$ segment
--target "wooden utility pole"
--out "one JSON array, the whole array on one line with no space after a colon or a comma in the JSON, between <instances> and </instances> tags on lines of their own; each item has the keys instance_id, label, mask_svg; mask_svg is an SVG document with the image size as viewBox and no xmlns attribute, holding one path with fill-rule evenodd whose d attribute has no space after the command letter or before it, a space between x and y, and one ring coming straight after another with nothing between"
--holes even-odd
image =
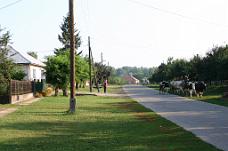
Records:
<instances>
[{"instance_id":1,"label":"wooden utility pole","mask_svg":"<svg viewBox=\"0 0 228 151\"><path fill-rule=\"evenodd\" d=\"M74 27L74 0L69 0L69 23L70 39L70 106L69 111L72 113L76 112L75 111L76 102L75 93L75 55L76 51L75 48L75 44Z\"/></svg>"},{"instance_id":2,"label":"wooden utility pole","mask_svg":"<svg viewBox=\"0 0 228 151\"><path fill-rule=\"evenodd\" d=\"M101 51L101 63L102 65L104 61L103 58L103 53Z\"/></svg>"},{"instance_id":3,"label":"wooden utility pole","mask_svg":"<svg viewBox=\"0 0 228 151\"><path fill-rule=\"evenodd\" d=\"M91 56L91 50L90 41L90 37L88 37L88 41L89 53L89 71L90 81L89 85L90 89L90 92L92 92L92 69L91 65L92 67Z\"/></svg>"}]
</instances>

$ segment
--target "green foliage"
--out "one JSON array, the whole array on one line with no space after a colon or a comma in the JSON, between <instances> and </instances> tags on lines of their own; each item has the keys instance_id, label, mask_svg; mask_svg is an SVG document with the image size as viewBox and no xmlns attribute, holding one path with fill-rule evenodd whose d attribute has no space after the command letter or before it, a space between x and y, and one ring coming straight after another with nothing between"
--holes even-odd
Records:
<instances>
[{"instance_id":1,"label":"green foliage","mask_svg":"<svg viewBox=\"0 0 228 151\"><path fill-rule=\"evenodd\" d=\"M104 80L109 78L110 77L112 68L109 66L107 66L101 63L96 63L94 64L95 70L94 68L95 72L94 70L95 78L95 83L102 83Z\"/></svg>"},{"instance_id":2,"label":"green foliage","mask_svg":"<svg viewBox=\"0 0 228 151\"><path fill-rule=\"evenodd\" d=\"M144 79L142 78L149 77L150 77L153 72L154 72L154 68L149 68L139 67L141 68L135 67L130 67L124 66L124 67L116 69L115 73L117 73L114 75L118 76L123 77L121 76L128 75L131 73L132 73L132 75L141 81Z\"/></svg>"},{"instance_id":3,"label":"green foliage","mask_svg":"<svg viewBox=\"0 0 228 151\"><path fill-rule=\"evenodd\" d=\"M2 86L1 87L3 87L4 84L5 86L6 81L9 81L10 79L21 80L25 77L25 74L22 69L13 63L12 60L9 59L8 54L9 50L8 48L8 44L9 44L11 39L9 38L11 37L9 31L8 31L4 33L2 29L0 29L0 82ZM0 88L1 89L3 89L4 88Z\"/></svg>"},{"instance_id":4,"label":"green foliage","mask_svg":"<svg viewBox=\"0 0 228 151\"><path fill-rule=\"evenodd\" d=\"M199 55L195 55L190 61L184 60L185 59L168 60L166 64L162 63L156 70L154 74L150 77L150 81L153 82L158 82L164 80L168 80L183 79L184 76L189 76L191 80L201 80L209 82L212 81L224 80L228 80L228 70L226 70L226 69L228 65L228 45L225 46L215 47L210 51L208 52L207 53L205 57L200 57Z\"/></svg>"},{"instance_id":5,"label":"green foliage","mask_svg":"<svg viewBox=\"0 0 228 151\"><path fill-rule=\"evenodd\" d=\"M19 80L19 81L24 79L24 78L26 75L24 71L19 67L21 66L15 66L13 72L11 74L11 79L15 80Z\"/></svg>"},{"instance_id":6,"label":"green foliage","mask_svg":"<svg viewBox=\"0 0 228 151\"><path fill-rule=\"evenodd\" d=\"M46 78L47 82L51 84L55 87L58 88L65 89L69 86L70 78L70 60L69 51L66 51L66 52L60 55L48 57L46 64ZM75 79L77 83L84 83L89 77L89 67L88 63L85 58L84 58L80 56L76 56L76 79Z\"/></svg>"},{"instance_id":7,"label":"green foliage","mask_svg":"<svg viewBox=\"0 0 228 151\"><path fill-rule=\"evenodd\" d=\"M8 90L8 82L0 73L0 95L3 95L7 94Z\"/></svg>"},{"instance_id":8,"label":"green foliage","mask_svg":"<svg viewBox=\"0 0 228 151\"><path fill-rule=\"evenodd\" d=\"M62 33L58 35L58 38L61 43L62 43L63 47L64 48L55 49L55 52L53 52L57 55L63 54L65 51L69 51L70 45L70 39L69 24L69 15L66 15L68 16L63 18L63 22L60 26L60 30L61 28ZM79 34L79 32L76 28L75 30L75 34L74 32L75 38L75 47L76 49L80 47L81 43L81 38Z\"/></svg>"},{"instance_id":9,"label":"green foliage","mask_svg":"<svg viewBox=\"0 0 228 151\"><path fill-rule=\"evenodd\" d=\"M0 74L4 79L9 80L11 79L11 72L12 74L14 67L13 69L14 65L12 61L8 59L8 43L9 45L11 38L10 40L10 35L9 31L8 31L4 33L2 29L0 29Z\"/></svg>"},{"instance_id":10,"label":"green foliage","mask_svg":"<svg viewBox=\"0 0 228 151\"><path fill-rule=\"evenodd\" d=\"M86 59L82 57L78 56L76 56L76 82L78 83L82 82L84 84L85 81L89 79L89 65Z\"/></svg>"},{"instance_id":11,"label":"green foliage","mask_svg":"<svg viewBox=\"0 0 228 151\"><path fill-rule=\"evenodd\" d=\"M109 79L109 84L113 84L120 85L127 84L127 83L122 77L116 76L111 76Z\"/></svg>"},{"instance_id":12,"label":"green foliage","mask_svg":"<svg viewBox=\"0 0 228 151\"><path fill-rule=\"evenodd\" d=\"M46 64L46 78L47 82L58 88L66 88L69 84L69 79L70 67L69 56L67 54L63 54L61 55L48 57Z\"/></svg>"},{"instance_id":13,"label":"green foliage","mask_svg":"<svg viewBox=\"0 0 228 151\"><path fill-rule=\"evenodd\" d=\"M26 53L28 54L36 59L38 59L38 57L37 53L38 52L30 51Z\"/></svg>"}]
</instances>

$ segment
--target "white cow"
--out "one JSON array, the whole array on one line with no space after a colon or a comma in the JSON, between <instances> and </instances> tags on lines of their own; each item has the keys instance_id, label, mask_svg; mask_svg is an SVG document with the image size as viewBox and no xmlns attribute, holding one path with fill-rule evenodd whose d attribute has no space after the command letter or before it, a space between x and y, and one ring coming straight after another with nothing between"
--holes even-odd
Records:
<instances>
[{"instance_id":1,"label":"white cow","mask_svg":"<svg viewBox=\"0 0 228 151\"><path fill-rule=\"evenodd\" d=\"M180 81L171 81L170 84L171 89L173 92L174 93L180 94L187 95L189 94L191 98L192 96L192 94L195 93L195 84L194 82L190 82L182 80Z\"/></svg>"}]
</instances>

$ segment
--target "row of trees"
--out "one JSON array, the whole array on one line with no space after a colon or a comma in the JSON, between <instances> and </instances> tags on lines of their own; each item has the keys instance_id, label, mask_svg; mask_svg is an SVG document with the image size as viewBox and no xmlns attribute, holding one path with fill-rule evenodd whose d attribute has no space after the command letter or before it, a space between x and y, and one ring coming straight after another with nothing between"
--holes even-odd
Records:
<instances>
[{"instance_id":1,"label":"row of trees","mask_svg":"<svg viewBox=\"0 0 228 151\"><path fill-rule=\"evenodd\" d=\"M63 90L63 95L66 96L68 95L68 89L70 81L70 35L68 23L69 19L69 16L65 17L64 16L63 22L60 26L62 33L58 35L58 40L62 43L63 47L56 49L55 50L54 54L56 55L47 57L46 68L46 79L48 83L52 84L55 88L55 94L58 95L58 90L61 89ZM87 62L85 57L81 57L78 53L78 55L76 55L76 81L77 85L81 82L83 82L88 79L89 75L89 71L88 62ZM81 46L81 42L81 38L80 38L78 30L75 30L75 34L76 44L75 43L76 49Z\"/></svg>"},{"instance_id":2,"label":"row of trees","mask_svg":"<svg viewBox=\"0 0 228 151\"><path fill-rule=\"evenodd\" d=\"M64 94L62 95L67 96L68 89L70 81L70 48L70 35L69 31L68 22L69 21L68 17L64 17L63 22L60 26L62 33L58 35L58 40L62 43L63 47L56 49L55 50L55 55L54 56L50 56L47 58L46 67L46 79L48 83L52 84L55 88L55 94L58 95L58 89L62 89ZM83 52L80 52L76 54L76 59L75 57L76 63L76 80L76 88L83 87L85 87L86 80L87 82L89 78L89 58L86 56L82 56L81 53ZM98 89L99 87L99 83L101 83L110 76L111 72L111 68L107 66L100 63L95 63L94 62L92 70L93 68L92 76L94 85L96 85ZM81 43L81 39L78 30L75 29L75 33L74 33L76 41L75 46L77 50L80 47Z\"/></svg>"},{"instance_id":3,"label":"row of trees","mask_svg":"<svg viewBox=\"0 0 228 151\"><path fill-rule=\"evenodd\" d=\"M198 55L192 56L194 57L189 60L182 59L178 59L174 60L173 58L168 58L167 63L161 63L156 69L154 73L150 78L150 82L159 82L165 80L165 81L174 80L179 80L184 78L184 76L188 76L191 80L196 80L209 82L214 81L219 81L228 80L228 70L226 70L228 65L228 45L225 46L217 46L208 51L204 57L202 57Z\"/></svg>"}]
</instances>

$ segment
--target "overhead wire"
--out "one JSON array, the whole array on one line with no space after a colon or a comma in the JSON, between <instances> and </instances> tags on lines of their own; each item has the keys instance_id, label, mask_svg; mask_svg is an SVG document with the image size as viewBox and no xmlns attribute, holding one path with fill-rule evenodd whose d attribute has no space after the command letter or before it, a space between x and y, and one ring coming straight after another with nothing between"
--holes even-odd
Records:
<instances>
[{"instance_id":1,"label":"overhead wire","mask_svg":"<svg viewBox=\"0 0 228 151\"><path fill-rule=\"evenodd\" d=\"M0 7L0 10L2 10L6 8L10 7L24 0L18 0L16 1L15 1L4 6Z\"/></svg>"},{"instance_id":2,"label":"overhead wire","mask_svg":"<svg viewBox=\"0 0 228 151\"><path fill-rule=\"evenodd\" d=\"M218 24L218 23L206 20L205 19L197 18L185 15L172 11L168 10L153 6L154 5L144 3L137 0L126 0L132 3L146 7L150 9L151 9L164 13L175 16L180 17L185 19L189 19L190 20L203 22L209 24L217 25L218 26L222 26L227 28L228 26L228 25L220 24Z\"/></svg>"}]
</instances>

